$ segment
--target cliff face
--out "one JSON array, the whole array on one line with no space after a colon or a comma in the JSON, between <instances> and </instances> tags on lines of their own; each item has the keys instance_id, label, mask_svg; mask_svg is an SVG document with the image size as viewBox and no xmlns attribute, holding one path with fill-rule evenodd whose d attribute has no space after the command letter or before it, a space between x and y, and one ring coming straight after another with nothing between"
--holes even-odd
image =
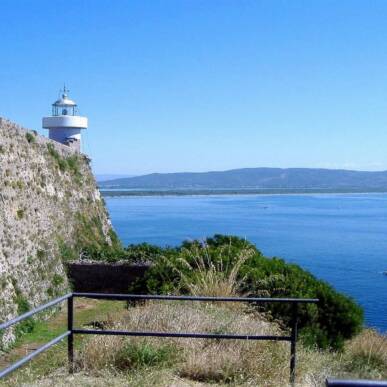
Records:
<instances>
[{"instance_id":1,"label":"cliff face","mask_svg":"<svg viewBox=\"0 0 387 387\"><path fill-rule=\"evenodd\" d=\"M65 292L68 285L63 263L67 259L75 259L83 242L96 245L105 244L110 245L112 232L109 219L89 165L89 159L66 146L38 135L0 117L0 301L0 321L5 321L16 315L26 311L27 307L32 307ZM13 332L7 332L1 341L5 344L13 338Z\"/></svg>"}]
</instances>

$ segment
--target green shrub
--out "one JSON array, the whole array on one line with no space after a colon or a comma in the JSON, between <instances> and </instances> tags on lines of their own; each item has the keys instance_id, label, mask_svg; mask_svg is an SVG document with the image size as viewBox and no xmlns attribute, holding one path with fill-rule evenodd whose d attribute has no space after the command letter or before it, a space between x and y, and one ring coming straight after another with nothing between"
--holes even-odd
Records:
<instances>
[{"instance_id":1,"label":"green shrub","mask_svg":"<svg viewBox=\"0 0 387 387\"><path fill-rule=\"evenodd\" d=\"M79 256L74 248L67 244L62 240L60 238L58 239L59 255L62 262L66 262L74 260L76 260Z\"/></svg>"},{"instance_id":2,"label":"green shrub","mask_svg":"<svg viewBox=\"0 0 387 387\"><path fill-rule=\"evenodd\" d=\"M27 132L25 136L29 144L30 143L34 143L36 141L35 136L33 133L29 132Z\"/></svg>"},{"instance_id":3,"label":"green shrub","mask_svg":"<svg viewBox=\"0 0 387 387\"><path fill-rule=\"evenodd\" d=\"M24 213L25 213L23 209L18 209L16 213L17 217L19 220L23 218L24 217Z\"/></svg>"},{"instance_id":4,"label":"green shrub","mask_svg":"<svg viewBox=\"0 0 387 387\"><path fill-rule=\"evenodd\" d=\"M140 342L128 342L124 347L120 349L116 356L115 364L118 369L124 370L132 368L158 366L172 364L176 353L176 348L170 345L156 346L144 340Z\"/></svg>"},{"instance_id":5,"label":"green shrub","mask_svg":"<svg viewBox=\"0 0 387 387\"><path fill-rule=\"evenodd\" d=\"M78 259L81 255L81 257L100 261L115 262L121 259L125 254L124 250L117 236L113 230L108 231L111 240L111 244L108 243L102 227L101 219L97 216L90 217L84 213L77 213L77 226L75 234L76 238L72 246L59 239L58 242L60 255L63 262Z\"/></svg>"},{"instance_id":6,"label":"green shrub","mask_svg":"<svg viewBox=\"0 0 387 387\"><path fill-rule=\"evenodd\" d=\"M55 161L60 171L64 172L66 170L67 164L65 160L66 159L63 159L55 148L53 144L49 143L48 142L47 147L48 151L51 156Z\"/></svg>"},{"instance_id":7,"label":"green shrub","mask_svg":"<svg viewBox=\"0 0 387 387\"><path fill-rule=\"evenodd\" d=\"M125 249L125 260L132 262L151 262L153 261L162 254L163 250L162 248L146 243L139 244L132 244L128 245Z\"/></svg>"},{"instance_id":8,"label":"green shrub","mask_svg":"<svg viewBox=\"0 0 387 387\"><path fill-rule=\"evenodd\" d=\"M82 176L80 170L80 160L79 155L75 154L67 157L68 158L63 158L55 148L53 144L47 143L47 148L50 155L55 161L58 167L61 172L69 171L75 178L78 183L81 183Z\"/></svg>"},{"instance_id":9,"label":"green shrub","mask_svg":"<svg viewBox=\"0 0 387 387\"><path fill-rule=\"evenodd\" d=\"M39 261L41 261L45 259L46 258L46 254L45 250L40 249L38 250L37 251L36 255Z\"/></svg>"},{"instance_id":10,"label":"green shrub","mask_svg":"<svg viewBox=\"0 0 387 387\"><path fill-rule=\"evenodd\" d=\"M16 296L15 298L15 302L17 305L17 309L18 315L24 314L30 310L30 306L27 300L22 294L20 290L16 285L16 282L13 280ZM27 318L21 322L16 325L15 332L17 339L24 334L32 332L35 326L35 321L31 318Z\"/></svg>"},{"instance_id":11,"label":"green shrub","mask_svg":"<svg viewBox=\"0 0 387 387\"><path fill-rule=\"evenodd\" d=\"M240 269L239 278L241 285L239 293L260 297L263 291L272 297L319 298L319 304L299 305L299 323L300 335L305 343L323 348L331 347L335 349L341 349L345 340L352 337L362 329L363 319L363 312L360 306L351 298L336 291L327 283L317 279L309 272L294 264L289 264L278 258L266 258L252 243L237 237L217 235L206 240L206 248L200 241L184 242L181 247L173 249L169 248L163 249L161 254L152 257L154 265L147 273L144 280L137 282L133 287L132 291L145 291L153 293L190 292L182 286L182 274L194 282L196 274L191 265L184 264L181 258L184 250L198 248L203 250L203 254L209 254L209 262L218 262L221 256L222 263L225 267L235 265L239 252L243 249L254 249L255 253L245 261ZM290 325L292 308L290 304L280 303L268 303L263 307L257 304L257 308L269 313L273 318L282 320L286 325ZM190 259L188 254L183 256L185 260ZM148 253L149 248L147 245L144 254ZM193 260L187 263L194 264Z\"/></svg>"},{"instance_id":12,"label":"green shrub","mask_svg":"<svg viewBox=\"0 0 387 387\"><path fill-rule=\"evenodd\" d=\"M54 286L58 287L59 286L64 282L64 278L60 275L59 274L55 274L53 277L53 278L52 282Z\"/></svg>"}]
</instances>

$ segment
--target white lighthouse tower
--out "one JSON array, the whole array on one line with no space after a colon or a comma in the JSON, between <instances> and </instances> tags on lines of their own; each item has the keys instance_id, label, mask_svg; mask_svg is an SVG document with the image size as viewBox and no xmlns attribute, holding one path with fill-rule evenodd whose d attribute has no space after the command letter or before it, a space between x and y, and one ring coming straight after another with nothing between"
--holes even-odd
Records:
<instances>
[{"instance_id":1,"label":"white lighthouse tower","mask_svg":"<svg viewBox=\"0 0 387 387\"><path fill-rule=\"evenodd\" d=\"M69 99L68 95L69 89L68 91L64 85L63 91L60 98L52 104L52 116L42 118L42 127L49 130L49 138L75 149L80 152L81 148L81 129L87 129L88 123L88 117L78 116L77 105L73 100Z\"/></svg>"}]
</instances>

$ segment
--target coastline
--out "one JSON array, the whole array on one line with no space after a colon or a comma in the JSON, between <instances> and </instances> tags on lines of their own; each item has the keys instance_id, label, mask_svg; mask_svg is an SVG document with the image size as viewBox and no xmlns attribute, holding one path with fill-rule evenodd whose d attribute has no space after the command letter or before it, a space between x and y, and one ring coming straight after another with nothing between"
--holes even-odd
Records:
<instances>
[{"instance_id":1,"label":"coastline","mask_svg":"<svg viewBox=\"0 0 387 387\"><path fill-rule=\"evenodd\" d=\"M340 190L336 189L196 189L167 189L163 190L131 189L108 189L100 188L101 196L108 197L157 196L235 196L258 195L302 195L325 194L329 195L364 194L380 194L387 193L387 190L382 190L344 189Z\"/></svg>"}]
</instances>

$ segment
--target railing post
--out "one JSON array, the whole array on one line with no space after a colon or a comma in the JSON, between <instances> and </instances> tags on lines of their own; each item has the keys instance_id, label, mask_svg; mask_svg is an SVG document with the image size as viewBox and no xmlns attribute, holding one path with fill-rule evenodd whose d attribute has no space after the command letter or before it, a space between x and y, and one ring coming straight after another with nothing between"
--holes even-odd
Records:
<instances>
[{"instance_id":1,"label":"railing post","mask_svg":"<svg viewBox=\"0 0 387 387\"><path fill-rule=\"evenodd\" d=\"M69 373L73 374L74 370L74 357L73 336L73 296L71 295L72 296L68 298L67 307L68 326L67 329L71 332L68 338L68 359Z\"/></svg>"},{"instance_id":2,"label":"railing post","mask_svg":"<svg viewBox=\"0 0 387 387\"><path fill-rule=\"evenodd\" d=\"M298 304L299 303L295 302L292 305L292 311L291 332L291 348L290 369L290 382L292 386L293 386L295 382L295 378L296 374L295 375L296 367L296 345L298 333Z\"/></svg>"}]
</instances>

